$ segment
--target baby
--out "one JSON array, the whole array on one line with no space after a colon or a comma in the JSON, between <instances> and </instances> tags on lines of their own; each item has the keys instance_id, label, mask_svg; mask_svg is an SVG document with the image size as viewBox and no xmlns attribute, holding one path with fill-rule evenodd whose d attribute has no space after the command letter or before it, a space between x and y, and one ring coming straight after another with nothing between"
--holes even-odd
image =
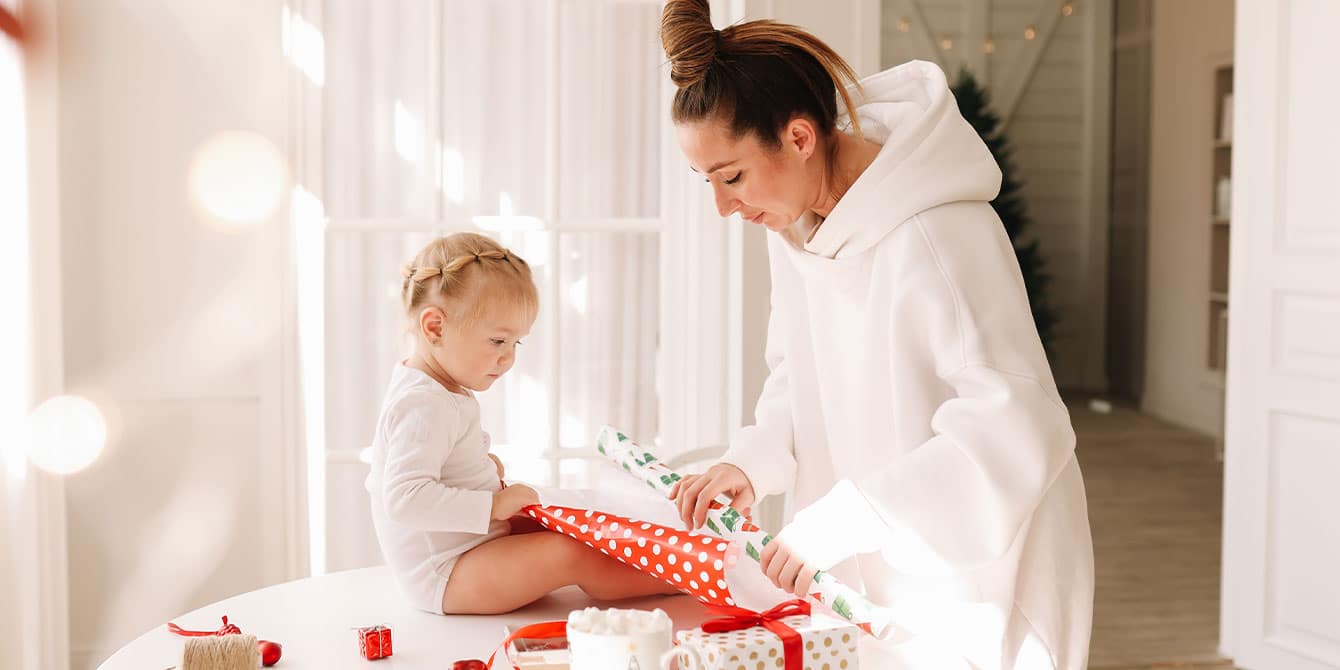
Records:
<instances>
[{"instance_id":1,"label":"baby","mask_svg":"<svg viewBox=\"0 0 1340 670\"><path fill-rule=\"evenodd\" d=\"M609 600L676 591L671 587L559 533L543 531L534 523L513 533L509 520L539 500L536 491L523 484L504 485L502 463L489 452L490 441L480 422L480 407L473 393L485 391L512 367L518 346L531 329L538 311L538 294L527 262L485 236L464 232L432 241L403 269L402 299L414 341L412 355L395 366L376 427L367 484L378 542L402 592L420 609L449 614L495 614L517 609L562 586L575 585L597 600Z\"/></svg>"}]
</instances>

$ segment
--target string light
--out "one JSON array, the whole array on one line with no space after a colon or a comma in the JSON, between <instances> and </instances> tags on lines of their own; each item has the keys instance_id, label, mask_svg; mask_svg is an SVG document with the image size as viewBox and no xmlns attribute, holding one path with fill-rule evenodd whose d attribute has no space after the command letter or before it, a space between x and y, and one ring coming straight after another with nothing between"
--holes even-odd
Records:
<instances>
[{"instance_id":1,"label":"string light","mask_svg":"<svg viewBox=\"0 0 1340 670\"><path fill-rule=\"evenodd\" d=\"M910 32L911 28L911 24L910 20L906 17L901 17L897 24L897 28L899 32L906 33Z\"/></svg>"},{"instance_id":2,"label":"string light","mask_svg":"<svg viewBox=\"0 0 1340 670\"><path fill-rule=\"evenodd\" d=\"M1024 34L1024 38L1031 41L1037 37L1037 31L1034 25L1030 25L1025 28Z\"/></svg>"},{"instance_id":3,"label":"string light","mask_svg":"<svg viewBox=\"0 0 1340 670\"><path fill-rule=\"evenodd\" d=\"M995 45L993 39L988 38L983 44L982 48L982 52L989 55L995 53Z\"/></svg>"},{"instance_id":4,"label":"string light","mask_svg":"<svg viewBox=\"0 0 1340 670\"><path fill-rule=\"evenodd\" d=\"M941 37L940 43L941 49L947 51L953 49L953 40L946 35Z\"/></svg>"},{"instance_id":5,"label":"string light","mask_svg":"<svg viewBox=\"0 0 1340 670\"><path fill-rule=\"evenodd\" d=\"M1061 8L1062 15L1068 17L1072 15L1074 11L1073 3L1067 2Z\"/></svg>"}]
</instances>

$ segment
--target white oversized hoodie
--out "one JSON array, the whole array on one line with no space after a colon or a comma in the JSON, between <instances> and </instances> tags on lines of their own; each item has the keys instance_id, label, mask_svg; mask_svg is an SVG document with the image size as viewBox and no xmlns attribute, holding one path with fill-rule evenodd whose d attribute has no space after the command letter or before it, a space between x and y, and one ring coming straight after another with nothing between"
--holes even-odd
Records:
<instances>
[{"instance_id":1,"label":"white oversized hoodie","mask_svg":"<svg viewBox=\"0 0 1340 670\"><path fill-rule=\"evenodd\" d=\"M817 220L809 213L784 235L768 235L773 295L766 356L771 370L756 409L756 424L737 432L723 461L739 465L760 497L793 490L796 515L779 537L814 566L828 570L897 612L896 633L889 641L863 641L862 668L1084 668L1092 615L1093 559L1084 488L1074 452L1074 434L1035 329L1017 261L1001 222L988 203L998 192L1002 174L983 142L960 114L940 69L926 62L911 62L863 80L864 101L857 109L864 135L883 147L806 243Z\"/></svg>"}]
</instances>

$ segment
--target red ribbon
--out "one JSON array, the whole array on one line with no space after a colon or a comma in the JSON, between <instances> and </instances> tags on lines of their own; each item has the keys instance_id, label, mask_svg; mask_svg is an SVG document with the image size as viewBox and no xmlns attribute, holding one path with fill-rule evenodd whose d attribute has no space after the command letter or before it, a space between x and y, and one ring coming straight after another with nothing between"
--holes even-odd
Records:
<instances>
[{"instance_id":1,"label":"red ribbon","mask_svg":"<svg viewBox=\"0 0 1340 670\"><path fill-rule=\"evenodd\" d=\"M498 652L503 650L509 643L518 638L547 639L562 637L566 636L566 620L533 624L521 627L505 639L489 657L486 666L491 669ZM513 665L514 670L520 670L517 666ZM505 652L504 659L508 658Z\"/></svg>"},{"instance_id":2,"label":"red ribbon","mask_svg":"<svg viewBox=\"0 0 1340 670\"><path fill-rule=\"evenodd\" d=\"M784 618L799 615L808 615L812 612L808 601L801 599L795 599L780 604L762 613L741 608L709 606L711 610L727 616L706 621L701 625L701 630L706 633L729 632L759 626L765 627L781 638L784 652L785 670L803 670L802 636L796 631L780 621Z\"/></svg>"},{"instance_id":3,"label":"red ribbon","mask_svg":"<svg viewBox=\"0 0 1340 670\"><path fill-rule=\"evenodd\" d=\"M225 614L222 618L223 625L217 631L198 631L184 630L174 623L168 623L167 627L170 632L182 636L196 637L211 636L219 636L242 633L239 627L228 622L228 618Z\"/></svg>"}]
</instances>

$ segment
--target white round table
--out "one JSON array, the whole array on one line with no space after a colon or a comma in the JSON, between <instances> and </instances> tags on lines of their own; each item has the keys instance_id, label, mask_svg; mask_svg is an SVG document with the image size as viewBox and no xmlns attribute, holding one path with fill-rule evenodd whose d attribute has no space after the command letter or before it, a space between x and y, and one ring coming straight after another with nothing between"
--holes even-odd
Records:
<instances>
[{"instance_id":1,"label":"white round table","mask_svg":"<svg viewBox=\"0 0 1340 670\"><path fill-rule=\"evenodd\" d=\"M245 633L280 643L284 651L277 670L293 670L365 667L380 669L448 669L454 661L473 658L485 660L505 636L505 626L566 619L571 610L592 606L666 610L678 630L697 626L709 615L703 606L688 596L658 596L607 603L593 602L574 586L561 589L521 610L495 616L442 616L414 610L404 602L385 566L337 573L280 584L223 600L183 615L172 621L187 630L216 630L224 614ZM168 632L165 625L146 632L106 660L99 670L161 670L178 664L185 639ZM392 657L368 662L360 656L355 628L382 624L392 628ZM495 662L494 668L507 667Z\"/></svg>"}]
</instances>

